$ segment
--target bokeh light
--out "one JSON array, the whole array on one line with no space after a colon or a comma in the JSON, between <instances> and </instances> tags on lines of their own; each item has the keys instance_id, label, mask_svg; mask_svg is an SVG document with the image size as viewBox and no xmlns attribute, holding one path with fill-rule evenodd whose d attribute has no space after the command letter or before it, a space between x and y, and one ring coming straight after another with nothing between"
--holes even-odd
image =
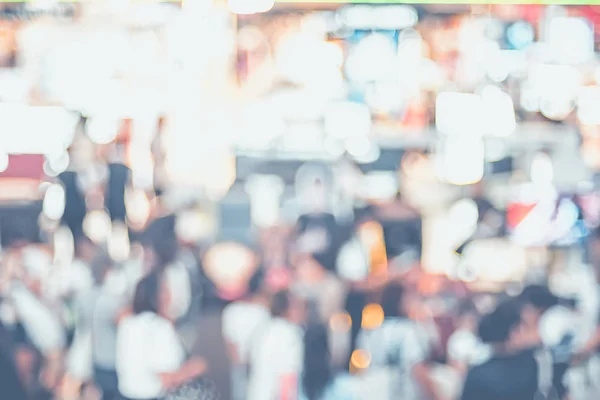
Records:
<instances>
[{"instance_id":1,"label":"bokeh light","mask_svg":"<svg viewBox=\"0 0 600 400\"><path fill-rule=\"evenodd\" d=\"M362 314L362 329L372 330L380 327L383 323L385 317L384 312L382 308L379 304L369 304L364 307Z\"/></svg>"}]
</instances>

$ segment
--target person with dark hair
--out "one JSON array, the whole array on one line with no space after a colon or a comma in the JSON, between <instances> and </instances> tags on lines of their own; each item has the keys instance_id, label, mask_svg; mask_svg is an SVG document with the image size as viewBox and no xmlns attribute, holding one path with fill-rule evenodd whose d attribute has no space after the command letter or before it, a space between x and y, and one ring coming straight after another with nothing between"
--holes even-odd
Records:
<instances>
[{"instance_id":1,"label":"person with dark hair","mask_svg":"<svg viewBox=\"0 0 600 400\"><path fill-rule=\"evenodd\" d=\"M524 321L522 303L513 300L503 302L492 312L481 319L478 331L481 340L491 346L492 352L490 359L483 363L472 367L468 373L463 389L461 400L515 400L556 399L560 398L555 388L559 383L553 368L551 355L546 351L532 346L532 327Z\"/></svg>"},{"instance_id":2,"label":"person with dark hair","mask_svg":"<svg viewBox=\"0 0 600 400\"><path fill-rule=\"evenodd\" d=\"M316 325L310 325L307 329L304 336L304 365L300 379L298 400L351 400L356 399L355 392L351 387L351 383L347 377L336 377L332 369L331 362L331 354L329 348L328 331L326 326L318 324Z\"/></svg>"},{"instance_id":3,"label":"person with dark hair","mask_svg":"<svg viewBox=\"0 0 600 400\"><path fill-rule=\"evenodd\" d=\"M126 222L127 212L125 202L125 192L130 183L131 170L124 164L125 156L125 146L119 143L114 145L110 159L107 165L108 174L105 186L105 207L109 214L112 221Z\"/></svg>"},{"instance_id":4,"label":"person with dark hair","mask_svg":"<svg viewBox=\"0 0 600 400\"><path fill-rule=\"evenodd\" d=\"M554 374L556 374L556 382L555 387L561 398L565 396L567 392L567 388L563 382L571 361L575 336L575 331L561 331L553 326L553 333L559 333L561 338L558 342L554 342L548 338L546 332L542 331L541 324L548 325L546 318L552 318L553 311L564 311L575 307L576 303L573 299L562 298L551 292L548 286L544 285L530 285L525 287L519 298L523 306L523 311L522 313L524 321L531 327L534 344L541 346L547 346L552 355Z\"/></svg>"},{"instance_id":5,"label":"person with dark hair","mask_svg":"<svg viewBox=\"0 0 600 400\"><path fill-rule=\"evenodd\" d=\"M118 327L116 357L116 368L120 395L126 400L140 400L157 399L165 395L167 391L203 374L206 370L206 363L201 359L190 359L186 362L186 352L172 322L166 317L170 300L170 293L161 273L153 272L141 280L136 287L132 307L133 315L125 318Z\"/></svg>"},{"instance_id":6,"label":"person with dark hair","mask_svg":"<svg viewBox=\"0 0 600 400\"><path fill-rule=\"evenodd\" d=\"M261 327L255 336L250 357L250 370L247 400L276 400L293 398L297 390L298 377L302 368L303 340L301 325L304 320L304 304L287 291L280 291L274 295L271 301L271 313L272 319Z\"/></svg>"},{"instance_id":7,"label":"person with dark hair","mask_svg":"<svg viewBox=\"0 0 600 400\"><path fill-rule=\"evenodd\" d=\"M252 342L259 329L270 320L268 304L268 299L263 286L263 273L260 269L250 281L247 294L241 299L226 306L222 315L222 334L226 343L232 367L231 383L233 394L233 400L244 400L246 393L246 384L249 358Z\"/></svg>"},{"instance_id":8,"label":"person with dark hair","mask_svg":"<svg viewBox=\"0 0 600 400\"><path fill-rule=\"evenodd\" d=\"M12 400L27 400L28 398L21 376L19 376L19 372L15 358L15 346L11 339L11 334L0 321L0 389L2 396Z\"/></svg>"},{"instance_id":9,"label":"person with dark hair","mask_svg":"<svg viewBox=\"0 0 600 400\"><path fill-rule=\"evenodd\" d=\"M377 374L382 373L386 375L390 384L390 392L401 394L397 397L408 400L421 399L421 392L433 399L439 399L438 394L435 389L427 363L430 351L427 341L423 339L423 331L419 325L408 318L405 289L401 284L393 282L385 287L382 294L381 302L384 315L384 319L381 325L373 329L362 329L357 339L357 349L366 351L370 354L371 362L369 371Z\"/></svg>"}]
</instances>

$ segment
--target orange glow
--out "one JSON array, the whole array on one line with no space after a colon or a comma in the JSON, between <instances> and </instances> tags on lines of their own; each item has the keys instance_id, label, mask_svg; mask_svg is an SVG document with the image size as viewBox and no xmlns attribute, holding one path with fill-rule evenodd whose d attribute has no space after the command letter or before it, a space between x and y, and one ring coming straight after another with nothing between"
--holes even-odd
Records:
<instances>
[{"instance_id":1,"label":"orange glow","mask_svg":"<svg viewBox=\"0 0 600 400\"><path fill-rule=\"evenodd\" d=\"M352 321L350 315L347 313L340 313L333 315L330 319L329 324L331 331L344 333L349 331L352 325Z\"/></svg>"},{"instance_id":2,"label":"orange glow","mask_svg":"<svg viewBox=\"0 0 600 400\"><path fill-rule=\"evenodd\" d=\"M382 308L379 304L370 304L365 306L362 313L362 329L375 329L381 326L383 322L385 317L384 312Z\"/></svg>"},{"instance_id":3,"label":"orange glow","mask_svg":"<svg viewBox=\"0 0 600 400\"><path fill-rule=\"evenodd\" d=\"M371 356L366 350L358 349L352 353L350 361L350 371L353 372L359 372L357 371L368 369L370 365L371 361Z\"/></svg>"},{"instance_id":4,"label":"orange glow","mask_svg":"<svg viewBox=\"0 0 600 400\"><path fill-rule=\"evenodd\" d=\"M358 233L360 240L365 248L368 249L370 264L369 263L371 275L381 275L386 273L388 261L386 252L383 231L383 227L377 222L371 221L365 223L359 227Z\"/></svg>"}]
</instances>

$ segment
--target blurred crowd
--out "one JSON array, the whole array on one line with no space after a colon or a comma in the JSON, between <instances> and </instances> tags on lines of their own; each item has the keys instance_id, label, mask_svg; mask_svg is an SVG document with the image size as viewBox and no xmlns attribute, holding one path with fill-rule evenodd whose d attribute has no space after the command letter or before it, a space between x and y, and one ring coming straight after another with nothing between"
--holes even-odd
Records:
<instances>
[{"instance_id":1,"label":"blurred crowd","mask_svg":"<svg viewBox=\"0 0 600 400\"><path fill-rule=\"evenodd\" d=\"M3 5L0 1L0 399L17 400L592 400L600 398L600 171L598 7L345 5L323 9L277 2L230 1L193 7L200 2L88 2L64 10L56 4Z\"/></svg>"},{"instance_id":2,"label":"blurred crowd","mask_svg":"<svg viewBox=\"0 0 600 400\"><path fill-rule=\"evenodd\" d=\"M592 399L598 392L597 355L600 343L599 321L583 311L579 298L558 297L542 282L498 293L472 292L462 282L426 275L417 263L396 258L374 267L361 279L345 279L318 249L306 245L323 239L303 227L302 217L290 238L287 262L278 266L253 268L242 291L221 291L200 267L206 258L191 256L192 252L165 228L138 242L125 262L115 262L104 249L83 235L76 237L75 258L68 264L52 266L54 256L47 246L18 240L3 252L1 319L2 391L12 399L221 399L220 389L205 375L230 374L229 389L232 400L337 400L354 399L477 400ZM211 333L198 317L208 312L220 315L220 328L230 368L211 372L211 361L196 355L185 335L195 340ZM313 221L327 221L326 212L303 216ZM260 264L261 250L247 251ZM234 263L242 261L225 257L221 262ZM586 324L593 328L585 335ZM590 247L599 240L593 236Z\"/></svg>"}]
</instances>

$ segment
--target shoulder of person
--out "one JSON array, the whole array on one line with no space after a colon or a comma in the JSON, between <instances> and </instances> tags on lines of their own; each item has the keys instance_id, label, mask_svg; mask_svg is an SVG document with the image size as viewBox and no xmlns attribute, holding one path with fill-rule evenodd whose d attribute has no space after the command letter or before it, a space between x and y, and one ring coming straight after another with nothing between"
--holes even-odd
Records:
<instances>
[{"instance_id":1,"label":"shoulder of person","mask_svg":"<svg viewBox=\"0 0 600 400\"><path fill-rule=\"evenodd\" d=\"M286 321L277 320L273 320L271 327L271 336L273 336L273 339L280 341L281 343L294 344L297 342L302 343L303 341L303 334L301 328L290 323Z\"/></svg>"}]
</instances>

